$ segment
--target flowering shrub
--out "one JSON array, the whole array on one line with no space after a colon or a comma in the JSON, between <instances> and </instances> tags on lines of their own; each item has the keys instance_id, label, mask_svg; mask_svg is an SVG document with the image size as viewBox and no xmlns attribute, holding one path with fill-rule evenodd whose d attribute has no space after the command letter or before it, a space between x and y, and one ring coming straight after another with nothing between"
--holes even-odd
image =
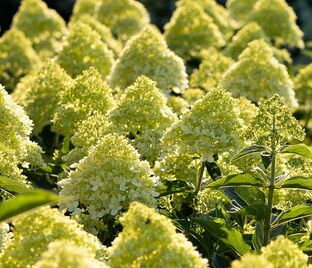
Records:
<instances>
[{"instance_id":1,"label":"flowering shrub","mask_svg":"<svg viewBox=\"0 0 312 268\"><path fill-rule=\"evenodd\" d=\"M306 268L311 266L312 200L312 137L311 108L312 70L309 61L311 44L303 51L303 35L296 23L296 15L285 0L227 0L225 4L215 0L117 0L76 0L71 17L65 16L66 22L42 0L22 0L11 26L0 38L0 159L0 268L155 267L225 267Z\"/></svg>"}]
</instances>

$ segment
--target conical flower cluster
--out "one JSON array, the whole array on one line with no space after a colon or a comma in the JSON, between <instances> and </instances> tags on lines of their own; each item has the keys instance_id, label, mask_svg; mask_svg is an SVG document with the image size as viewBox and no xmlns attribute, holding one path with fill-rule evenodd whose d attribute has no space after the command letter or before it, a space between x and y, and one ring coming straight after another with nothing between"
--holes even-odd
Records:
<instances>
[{"instance_id":1,"label":"conical flower cluster","mask_svg":"<svg viewBox=\"0 0 312 268\"><path fill-rule=\"evenodd\" d=\"M139 155L135 149L130 145L126 139L116 134L108 134L101 139L89 152L88 156L82 159L77 166L76 170L70 173L69 177L59 182L61 188L60 195L65 196L72 196L73 200L65 204L69 211L79 212L79 203L83 205L91 216L91 219L96 220L109 215L115 215L119 214L126 209L131 201L139 201L154 207L156 200L153 198L158 195L155 191L156 182L156 178L152 177L152 172L148 163L139 160Z\"/></svg>"},{"instance_id":2,"label":"conical flower cluster","mask_svg":"<svg viewBox=\"0 0 312 268\"><path fill-rule=\"evenodd\" d=\"M23 106L26 112L34 124L33 132L32 133L36 135L40 133L44 127L50 124L55 112L56 107L60 100L60 93L64 91L67 86L73 81L58 64L50 60L49 60L40 68L39 68L30 74L21 79L12 95L14 100L20 105Z\"/></svg>"},{"instance_id":3,"label":"conical flower cluster","mask_svg":"<svg viewBox=\"0 0 312 268\"><path fill-rule=\"evenodd\" d=\"M239 55L239 60L230 67L225 73L223 79L223 87L232 93L234 97L244 96L254 102L257 102L263 98L269 98L278 93L280 96L284 97L287 103L291 107L296 107L297 103L293 87L293 83L288 74L286 67L278 62L278 60L273 56L273 52L269 45L263 40L255 40L248 44L248 47Z\"/></svg>"},{"instance_id":4,"label":"conical flower cluster","mask_svg":"<svg viewBox=\"0 0 312 268\"><path fill-rule=\"evenodd\" d=\"M190 267L199 268L208 268L207 260L202 258L190 242L186 239L184 235L176 232L176 229L172 222L164 216L159 214L153 209L149 208L142 204L135 202L130 205L129 210L120 218L120 222L125 226L123 230L113 242L112 247L109 249L110 253L109 265L111 268L132 267L177 267L186 268Z\"/></svg>"},{"instance_id":5,"label":"conical flower cluster","mask_svg":"<svg viewBox=\"0 0 312 268\"><path fill-rule=\"evenodd\" d=\"M113 55L112 51L108 49L106 44L101 41L101 36L95 31L91 29L88 25L78 22L75 23L70 26L66 39L63 42L63 47L58 56L57 61L61 67L65 69L68 74L73 77L80 75L83 71L91 67L95 67L99 72L104 80L111 70L113 62Z\"/></svg>"},{"instance_id":6,"label":"conical flower cluster","mask_svg":"<svg viewBox=\"0 0 312 268\"><path fill-rule=\"evenodd\" d=\"M59 49L61 39L65 30L65 23L58 13L54 9L49 9L47 5L41 0L23 0L20 6L18 11L14 17L13 21L12 26L22 31L31 41L36 52L43 58L53 56L56 50Z\"/></svg>"},{"instance_id":7,"label":"conical flower cluster","mask_svg":"<svg viewBox=\"0 0 312 268\"><path fill-rule=\"evenodd\" d=\"M156 82L158 87L165 92L169 92L172 90L176 92L183 92L188 85L186 69L182 60L171 51L169 50L163 37L159 31L152 26L149 26L144 28L141 32L128 41L119 58L115 63L111 74L110 81L112 87L117 87L122 90L134 83L138 76L144 75Z\"/></svg>"},{"instance_id":8,"label":"conical flower cluster","mask_svg":"<svg viewBox=\"0 0 312 268\"><path fill-rule=\"evenodd\" d=\"M214 23L211 17L206 14L201 6L191 1L180 1L177 8L172 17L169 23L165 25L165 38L170 48L180 56L185 59L198 56L201 50L209 48L211 46L220 47L224 45L224 38L218 28Z\"/></svg>"},{"instance_id":9,"label":"conical flower cluster","mask_svg":"<svg viewBox=\"0 0 312 268\"><path fill-rule=\"evenodd\" d=\"M113 107L113 101L112 92L108 85L103 81L101 76L95 67L90 67L81 74L60 93L60 100L55 111L52 129L56 132L65 136L69 136L73 135L76 128L88 115L95 111L105 114Z\"/></svg>"}]
</instances>

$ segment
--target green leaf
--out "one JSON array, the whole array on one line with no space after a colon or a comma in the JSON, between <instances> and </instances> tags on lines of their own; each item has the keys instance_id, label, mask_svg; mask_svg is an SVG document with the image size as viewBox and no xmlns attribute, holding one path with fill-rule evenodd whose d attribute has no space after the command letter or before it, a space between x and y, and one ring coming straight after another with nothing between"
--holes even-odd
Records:
<instances>
[{"instance_id":1,"label":"green leaf","mask_svg":"<svg viewBox=\"0 0 312 268\"><path fill-rule=\"evenodd\" d=\"M266 152L262 152L261 154L261 158L263 165L265 168L266 169L270 166L272 159L272 155L270 153Z\"/></svg>"},{"instance_id":2,"label":"green leaf","mask_svg":"<svg viewBox=\"0 0 312 268\"><path fill-rule=\"evenodd\" d=\"M258 252L256 253L261 254L261 249L263 244L264 230L263 225L259 223L256 223L256 226L254 234L252 236L252 242L254 249Z\"/></svg>"},{"instance_id":3,"label":"green leaf","mask_svg":"<svg viewBox=\"0 0 312 268\"><path fill-rule=\"evenodd\" d=\"M30 189L26 187L23 183L17 180L12 179L1 176L0 177L0 187L8 192L13 193L25 193L30 191Z\"/></svg>"},{"instance_id":4,"label":"green leaf","mask_svg":"<svg viewBox=\"0 0 312 268\"><path fill-rule=\"evenodd\" d=\"M243 149L238 153L236 154L232 157L232 161L234 161L249 155L262 152L266 150L265 147L264 147L260 145L254 145L247 147Z\"/></svg>"},{"instance_id":5,"label":"green leaf","mask_svg":"<svg viewBox=\"0 0 312 268\"><path fill-rule=\"evenodd\" d=\"M235 250L238 254L242 255L248 252L250 252L250 246L245 242L241 233L237 230L235 228L229 227L223 224L205 220L203 219L193 219L193 220L206 230L208 234L216 239L221 241Z\"/></svg>"},{"instance_id":6,"label":"green leaf","mask_svg":"<svg viewBox=\"0 0 312 268\"><path fill-rule=\"evenodd\" d=\"M7 220L13 217L25 212L43 205L46 205L51 203L55 203L59 201L59 197L53 193L41 190L36 189L20 195L17 195L16 197L9 199L5 201L0 204L0 222Z\"/></svg>"},{"instance_id":7,"label":"green leaf","mask_svg":"<svg viewBox=\"0 0 312 268\"><path fill-rule=\"evenodd\" d=\"M235 187L234 190L235 193L238 194L241 199L249 205L260 204L264 204L265 202L265 195L259 188L253 187Z\"/></svg>"},{"instance_id":8,"label":"green leaf","mask_svg":"<svg viewBox=\"0 0 312 268\"><path fill-rule=\"evenodd\" d=\"M244 216L249 216L256 219L258 221L263 221L268 214L269 213L269 209L266 205L262 204L255 204L243 208L235 212L237 214Z\"/></svg>"},{"instance_id":9,"label":"green leaf","mask_svg":"<svg viewBox=\"0 0 312 268\"><path fill-rule=\"evenodd\" d=\"M291 210L287 212L282 215L279 219L278 223L275 226L274 224L274 228L282 224L296 220L302 218L307 217L312 215L312 206L303 205L299 205L289 209Z\"/></svg>"},{"instance_id":10,"label":"green leaf","mask_svg":"<svg viewBox=\"0 0 312 268\"><path fill-rule=\"evenodd\" d=\"M284 181L280 187L283 188L292 188L299 189L312 190L312 179L310 178L306 178L301 176L297 176L295 177L289 178L288 180Z\"/></svg>"},{"instance_id":11,"label":"green leaf","mask_svg":"<svg viewBox=\"0 0 312 268\"><path fill-rule=\"evenodd\" d=\"M262 179L252 176L254 175L248 174L243 173L241 174L229 175L229 176L221 178L207 185L207 187L211 187L216 188L221 187L240 186L264 186L267 184Z\"/></svg>"},{"instance_id":12,"label":"green leaf","mask_svg":"<svg viewBox=\"0 0 312 268\"><path fill-rule=\"evenodd\" d=\"M303 144L296 144L298 145L293 145L287 146L280 152L285 153L289 153L296 154L302 156L306 158L312 158L312 153L311 149L307 146Z\"/></svg>"}]
</instances>

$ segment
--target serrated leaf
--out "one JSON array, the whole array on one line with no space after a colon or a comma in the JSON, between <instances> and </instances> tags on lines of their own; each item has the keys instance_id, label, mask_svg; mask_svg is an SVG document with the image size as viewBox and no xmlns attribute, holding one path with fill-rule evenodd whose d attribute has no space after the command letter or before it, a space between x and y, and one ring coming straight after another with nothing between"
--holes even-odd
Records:
<instances>
[{"instance_id":1,"label":"serrated leaf","mask_svg":"<svg viewBox=\"0 0 312 268\"><path fill-rule=\"evenodd\" d=\"M242 255L248 252L250 252L250 246L245 242L241 233L237 230L235 228L229 227L223 224L205 220L201 219L193 219L193 220L206 230L209 235L213 236L216 240L220 240L221 241L228 246L235 250L238 254Z\"/></svg>"},{"instance_id":2,"label":"serrated leaf","mask_svg":"<svg viewBox=\"0 0 312 268\"><path fill-rule=\"evenodd\" d=\"M260 145L254 145L247 147L243 149L238 153L233 156L232 159L234 161L249 155L257 153L260 153L266 150L265 147L264 147Z\"/></svg>"},{"instance_id":3,"label":"serrated leaf","mask_svg":"<svg viewBox=\"0 0 312 268\"><path fill-rule=\"evenodd\" d=\"M222 178L219 179L207 185L207 187L216 188L222 187L239 186L265 186L266 183L261 179L254 176L250 174L243 173L241 174L229 175L229 176Z\"/></svg>"},{"instance_id":4,"label":"serrated leaf","mask_svg":"<svg viewBox=\"0 0 312 268\"><path fill-rule=\"evenodd\" d=\"M306 178L301 176L297 176L295 177L289 178L288 180L284 181L280 187L283 188L292 188L299 189L312 190L312 179L310 178Z\"/></svg>"},{"instance_id":5,"label":"serrated leaf","mask_svg":"<svg viewBox=\"0 0 312 268\"><path fill-rule=\"evenodd\" d=\"M303 144L296 144L298 145L293 145L287 146L280 152L285 153L289 153L296 154L302 156L306 158L312 158L312 153L311 149L307 146Z\"/></svg>"},{"instance_id":6,"label":"serrated leaf","mask_svg":"<svg viewBox=\"0 0 312 268\"><path fill-rule=\"evenodd\" d=\"M0 206L0 222L7 220L13 217L25 212L43 205L46 205L51 203L55 203L59 201L59 197L53 193L41 190L36 189L24 194L18 195L1 203Z\"/></svg>"},{"instance_id":7,"label":"serrated leaf","mask_svg":"<svg viewBox=\"0 0 312 268\"><path fill-rule=\"evenodd\" d=\"M303 205L299 205L289 209L291 210L287 212L282 215L279 220L276 226L275 227L288 222L296 220L302 218L307 217L312 215L312 206Z\"/></svg>"},{"instance_id":8,"label":"serrated leaf","mask_svg":"<svg viewBox=\"0 0 312 268\"><path fill-rule=\"evenodd\" d=\"M257 220L258 221L263 221L268 214L269 212L269 210L267 206L263 204L255 204L243 208L235 212L237 214L244 216L249 216Z\"/></svg>"},{"instance_id":9,"label":"serrated leaf","mask_svg":"<svg viewBox=\"0 0 312 268\"><path fill-rule=\"evenodd\" d=\"M1 188L11 193L25 193L30 191L30 189L26 187L23 183L17 180L12 179L1 176L0 177L0 188Z\"/></svg>"}]
</instances>

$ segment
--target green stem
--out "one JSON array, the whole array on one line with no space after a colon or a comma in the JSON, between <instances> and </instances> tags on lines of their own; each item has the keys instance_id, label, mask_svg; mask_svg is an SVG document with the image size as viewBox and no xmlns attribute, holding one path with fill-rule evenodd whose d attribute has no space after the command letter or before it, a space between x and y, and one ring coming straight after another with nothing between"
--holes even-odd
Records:
<instances>
[{"instance_id":1,"label":"green stem","mask_svg":"<svg viewBox=\"0 0 312 268\"><path fill-rule=\"evenodd\" d=\"M197 174L196 183L195 194L197 194L198 193L200 189L203 176L205 168L205 163L203 162L202 161L201 165L198 170Z\"/></svg>"},{"instance_id":2,"label":"green stem","mask_svg":"<svg viewBox=\"0 0 312 268\"><path fill-rule=\"evenodd\" d=\"M275 185L275 181L276 163L276 136L275 119L275 115L273 115L273 126L272 133L273 131L272 140L272 147L271 158L272 156L271 164L270 181L267 207L268 205L268 212L265 218L264 223L264 233L263 246L264 246L268 245L270 241L271 229L271 222L272 214L273 202Z\"/></svg>"}]
</instances>

